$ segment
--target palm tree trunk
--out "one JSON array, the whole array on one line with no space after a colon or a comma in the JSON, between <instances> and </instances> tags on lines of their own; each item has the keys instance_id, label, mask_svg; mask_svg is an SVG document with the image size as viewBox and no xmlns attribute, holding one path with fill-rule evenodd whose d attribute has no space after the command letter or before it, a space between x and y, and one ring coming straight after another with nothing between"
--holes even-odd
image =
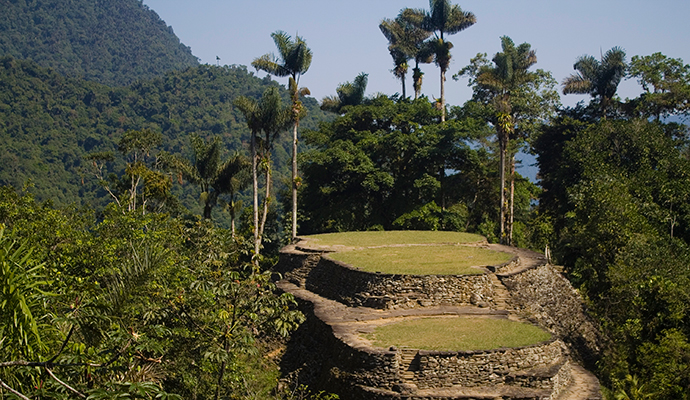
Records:
<instances>
[{"instance_id":1,"label":"palm tree trunk","mask_svg":"<svg viewBox=\"0 0 690 400\"><path fill-rule=\"evenodd\" d=\"M230 208L231 230L231 234L232 238L236 238L235 218L235 211L234 213L235 203L233 199L231 202Z\"/></svg>"},{"instance_id":2,"label":"palm tree trunk","mask_svg":"<svg viewBox=\"0 0 690 400\"><path fill-rule=\"evenodd\" d=\"M259 246L261 243L267 218L268 207L270 200L270 191L271 175L270 160L267 159L266 181L265 183L266 187L265 192L265 197L263 207L263 214L261 220L261 224L259 234Z\"/></svg>"},{"instance_id":3,"label":"palm tree trunk","mask_svg":"<svg viewBox=\"0 0 690 400\"><path fill-rule=\"evenodd\" d=\"M405 99L406 97L406 91L405 78L405 74L403 73L401 77L402 85L402 98Z\"/></svg>"},{"instance_id":4,"label":"palm tree trunk","mask_svg":"<svg viewBox=\"0 0 690 400\"><path fill-rule=\"evenodd\" d=\"M498 131L499 137L499 141L500 163L499 171L500 187L500 232L499 241L501 244L505 244L505 213L506 209L505 204L505 164L506 148L505 137L506 135L500 127L500 124Z\"/></svg>"},{"instance_id":5,"label":"palm tree trunk","mask_svg":"<svg viewBox=\"0 0 690 400\"><path fill-rule=\"evenodd\" d=\"M251 140L252 166L253 192L253 221L254 225L253 227L254 239L255 263L258 263L258 259L260 248L258 218L259 207L258 202L258 187L257 164L256 137L256 133L252 133Z\"/></svg>"},{"instance_id":6,"label":"palm tree trunk","mask_svg":"<svg viewBox=\"0 0 690 400\"><path fill-rule=\"evenodd\" d=\"M508 228L508 239L507 244L513 246L513 233L514 211L514 194L515 172L515 157L514 153L511 157L510 193L509 211Z\"/></svg>"},{"instance_id":7,"label":"palm tree trunk","mask_svg":"<svg viewBox=\"0 0 690 400\"><path fill-rule=\"evenodd\" d=\"M442 112L441 117L441 122L445 122L446 118L445 103L445 93L444 89L445 77L445 69L441 67L440 89L441 111Z\"/></svg>"},{"instance_id":8,"label":"palm tree trunk","mask_svg":"<svg viewBox=\"0 0 690 400\"><path fill-rule=\"evenodd\" d=\"M298 122L296 121L293 128L292 170L292 233L291 238L294 242L297 236L297 172L297 145L298 139L297 134Z\"/></svg>"}]
</instances>

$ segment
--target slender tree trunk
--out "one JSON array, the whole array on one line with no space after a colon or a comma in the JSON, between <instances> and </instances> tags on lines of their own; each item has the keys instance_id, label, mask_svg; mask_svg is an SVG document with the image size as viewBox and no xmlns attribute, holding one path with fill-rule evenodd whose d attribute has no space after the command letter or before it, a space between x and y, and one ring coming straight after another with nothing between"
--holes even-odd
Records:
<instances>
[{"instance_id":1,"label":"slender tree trunk","mask_svg":"<svg viewBox=\"0 0 690 400\"><path fill-rule=\"evenodd\" d=\"M222 361L218 377L217 385L214 400L219 400L220 399L221 389L227 362L225 360L223 361ZM228 352L229 350L229 342L225 336L224 340L224 344L223 346L225 351ZM226 331L226 335L227 337L227 333Z\"/></svg>"},{"instance_id":2,"label":"slender tree trunk","mask_svg":"<svg viewBox=\"0 0 690 400\"><path fill-rule=\"evenodd\" d=\"M263 208L263 214L261 218L261 224L259 234L259 244L261 244L267 218L268 208L270 200L270 192L271 174L270 159L267 158L266 163L267 164L266 177L265 186L266 184L265 192L265 196Z\"/></svg>"},{"instance_id":3,"label":"slender tree trunk","mask_svg":"<svg viewBox=\"0 0 690 400\"><path fill-rule=\"evenodd\" d=\"M229 210L231 222L231 232L232 238L235 238L236 234L235 221L235 194L233 193L232 192L229 206Z\"/></svg>"},{"instance_id":4,"label":"slender tree trunk","mask_svg":"<svg viewBox=\"0 0 690 400\"><path fill-rule=\"evenodd\" d=\"M258 198L258 184L257 163L256 134L252 132L251 141L252 165L253 193L253 219L254 227L253 225L254 241L255 259L255 263L258 263L258 258L260 250L258 215L259 211Z\"/></svg>"},{"instance_id":5,"label":"slender tree trunk","mask_svg":"<svg viewBox=\"0 0 690 400\"><path fill-rule=\"evenodd\" d=\"M231 234L232 238L235 238L236 236L235 219L234 214L235 213L231 214Z\"/></svg>"},{"instance_id":6,"label":"slender tree trunk","mask_svg":"<svg viewBox=\"0 0 690 400\"><path fill-rule=\"evenodd\" d=\"M507 244L513 246L513 234L514 212L514 194L515 172L515 157L514 153L511 157L510 193L509 207L508 230L508 240Z\"/></svg>"},{"instance_id":7,"label":"slender tree trunk","mask_svg":"<svg viewBox=\"0 0 690 400\"><path fill-rule=\"evenodd\" d=\"M446 72L444 68L441 68L440 89L441 111L442 113L441 118L441 122L445 122L446 118L445 101L445 93L444 89L445 77L445 72Z\"/></svg>"},{"instance_id":8,"label":"slender tree trunk","mask_svg":"<svg viewBox=\"0 0 690 400\"><path fill-rule=\"evenodd\" d=\"M298 135L297 137L298 122L296 121L293 127L293 138L292 161L292 232L291 237L294 242L297 236L297 189L298 181L297 158L297 153Z\"/></svg>"},{"instance_id":9,"label":"slender tree trunk","mask_svg":"<svg viewBox=\"0 0 690 400\"><path fill-rule=\"evenodd\" d=\"M402 84L402 98L405 99L406 97L406 91L405 78L405 74L402 74L401 78Z\"/></svg>"},{"instance_id":10,"label":"slender tree trunk","mask_svg":"<svg viewBox=\"0 0 690 400\"><path fill-rule=\"evenodd\" d=\"M211 194L211 193L207 191L207 198L205 202L204 207L203 214L205 219L211 219L212 208L211 203L212 199L210 198Z\"/></svg>"},{"instance_id":11,"label":"slender tree trunk","mask_svg":"<svg viewBox=\"0 0 690 400\"><path fill-rule=\"evenodd\" d=\"M499 168L500 190L500 234L499 241L501 244L505 244L505 213L506 209L505 202L506 202L505 195L505 172L506 144L505 138L506 134L499 125L498 131L499 137L500 167Z\"/></svg>"}]
</instances>

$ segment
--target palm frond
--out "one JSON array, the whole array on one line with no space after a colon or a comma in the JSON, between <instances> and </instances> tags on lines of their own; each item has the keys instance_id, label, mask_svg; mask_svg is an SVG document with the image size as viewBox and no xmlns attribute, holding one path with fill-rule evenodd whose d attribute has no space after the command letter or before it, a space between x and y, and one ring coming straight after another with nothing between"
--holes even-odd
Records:
<instances>
[{"instance_id":1,"label":"palm frond","mask_svg":"<svg viewBox=\"0 0 690 400\"><path fill-rule=\"evenodd\" d=\"M459 32L468 28L476 23L476 17L473 13L464 11L457 5L453 5L448 16L446 21L443 27L444 32L450 34L454 34Z\"/></svg>"},{"instance_id":2,"label":"palm frond","mask_svg":"<svg viewBox=\"0 0 690 400\"><path fill-rule=\"evenodd\" d=\"M271 34L271 35L278 50L280 54L282 61L285 61L288 56L290 52L292 47L291 36L283 31L279 30Z\"/></svg>"},{"instance_id":3,"label":"palm frond","mask_svg":"<svg viewBox=\"0 0 690 400\"><path fill-rule=\"evenodd\" d=\"M300 75L306 73L310 67L313 55L311 50L307 46L303 39L298 36L296 40L293 44L289 55L285 60L285 68L291 71L291 76Z\"/></svg>"},{"instance_id":4,"label":"palm frond","mask_svg":"<svg viewBox=\"0 0 690 400\"><path fill-rule=\"evenodd\" d=\"M260 130L261 126L260 116L259 111L259 106L257 101L244 96L239 96L234 100L233 105L238 108L245 118L247 122L248 126L251 131L256 133Z\"/></svg>"},{"instance_id":5,"label":"palm frond","mask_svg":"<svg viewBox=\"0 0 690 400\"><path fill-rule=\"evenodd\" d=\"M251 181L250 171L251 167L251 163L247 157L239 153L235 153L232 157L224 162L220 167L216 178L212 188L220 193L228 193L232 194L242 190L248 186Z\"/></svg>"},{"instance_id":6,"label":"palm frond","mask_svg":"<svg viewBox=\"0 0 690 400\"><path fill-rule=\"evenodd\" d=\"M574 64L573 68L581 74L585 78L589 80L595 80L598 74L599 76L600 64L593 56L585 55L578 58Z\"/></svg>"},{"instance_id":7,"label":"palm frond","mask_svg":"<svg viewBox=\"0 0 690 400\"><path fill-rule=\"evenodd\" d=\"M577 73L578 74L572 74L564 79L562 83L563 89L563 94L590 94L592 86L592 82L581 74Z\"/></svg>"},{"instance_id":8,"label":"palm frond","mask_svg":"<svg viewBox=\"0 0 690 400\"><path fill-rule=\"evenodd\" d=\"M321 110L335 112L333 113L338 113L340 108L340 100L337 96L333 95L329 96L327 96L322 99L321 106L320 105Z\"/></svg>"},{"instance_id":9,"label":"palm frond","mask_svg":"<svg viewBox=\"0 0 690 400\"><path fill-rule=\"evenodd\" d=\"M422 9L405 8L401 10L398 17L407 23L411 24L411 25L423 30L429 34L430 36L431 32L430 31L423 29L424 21L426 17L426 11Z\"/></svg>"},{"instance_id":10,"label":"palm frond","mask_svg":"<svg viewBox=\"0 0 690 400\"><path fill-rule=\"evenodd\" d=\"M270 74L282 77L290 74L286 69L273 54L266 54L254 60L251 64L255 69L264 71Z\"/></svg>"}]
</instances>

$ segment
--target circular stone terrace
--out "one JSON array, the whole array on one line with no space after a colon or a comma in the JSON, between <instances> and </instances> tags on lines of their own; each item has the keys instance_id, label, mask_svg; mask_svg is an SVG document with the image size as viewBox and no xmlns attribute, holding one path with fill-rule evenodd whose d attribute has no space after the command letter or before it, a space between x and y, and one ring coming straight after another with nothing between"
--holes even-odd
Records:
<instances>
[{"instance_id":1,"label":"circular stone terrace","mask_svg":"<svg viewBox=\"0 0 690 400\"><path fill-rule=\"evenodd\" d=\"M479 235L454 232L393 231L389 232L354 232L305 236L299 242L284 249L281 262L284 279L278 284L283 290L313 304L313 314L327 326L337 340L355 351L347 356L361 359L343 361L345 365L356 365L358 360L368 368L350 370L346 378L366 392L365 398L389 398L392 393L406 393L426 397L462 397L546 398L556 394L570 383L571 369L563 343L544 330L511 312L510 295L495 274L512 275L547 263L542 255L527 250L489 244ZM331 360L338 367L335 355Z\"/></svg>"},{"instance_id":2,"label":"circular stone terrace","mask_svg":"<svg viewBox=\"0 0 690 400\"><path fill-rule=\"evenodd\" d=\"M350 304L341 301L327 306L336 315L336 319L323 315L326 320L339 326L346 320L351 321L337 331L353 345L384 349L392 347L411 348L423 350L447 350L470 351L529 346L550 340L551 335L539 327L519 321L507 311L505 302L494 301L492 308L471 299L467 302L430 304L419 302L413 307L376 307L380 312L361 307L341 307L338 303ZM441 277L441 283L447 282L449 277L486 276L499 269L516 269L521 260L513 247L489 245L483 236L461 232L429 231L370 231L321 234L300 237L295 249L311 252L323 252L327 260L335 261L335 268L371 278L412 276L418 278ZM496 282L486 278L482 283L491 286L491 291L496 292ZM443 290L434 286L437 282L425 280L431 291ZM369 280L364 297L371 297L372 286ZM395 291L401 288L384 280L387 288ZM340 287L349 286L339 276ZM338 301L338 296L329 296L325 296ZM400 311L384 312L387 308ZM460 281L459 285L466 285L468 281ZM310 295L312 301L320 301Z\"/></svg>"}]
</instances>

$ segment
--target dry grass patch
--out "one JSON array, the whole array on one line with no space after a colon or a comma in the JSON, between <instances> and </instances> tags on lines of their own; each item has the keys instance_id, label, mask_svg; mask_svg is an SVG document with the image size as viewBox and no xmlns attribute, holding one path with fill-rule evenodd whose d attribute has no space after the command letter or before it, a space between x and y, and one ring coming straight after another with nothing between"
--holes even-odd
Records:
<instances>
[{"instance_id":1,"label":"dry grass patch","mask_svg":"<svg viewBox=\"0 0 690 400\"><path fill-rule=\"evenodd\" d=\"M533 325L502 319L475 317L432 317L428 318L409 319L377 327L372 334L364 335L375 347L387 348L391 346L424 350L466 351L477 350L489 350L504 347L518 347L536 344L551 339L551 334Z\"/></svg>"},{"instance_id":2,"label":"dry grass patch","mask_svg":"<svg viewBox=\"0 0 690 400\"><path fill-rule=\"evenodd\" d=\"M364 232L352 232L332 233L304 236L310 243L320 246L328 246L339 245L351 247L364 247L379 246L399 244L422 244L445 243L473 243L483 240L483 236L462 232L430 231L366 231Z\"/></svg>"},{"instance_id":3,"label":"dry grass patch","mask_svg":"<svg viewBox=\"0 0 690 400\"><path fill-rule=\"evenodd\" d=\"M328 257L342 262L368 272L378 272L392 274L425 275L455 275L480 274L484 272L476 267L491 265L500 265L512 259L513 255L506 253L475 247L461 246L412 246L408 247L391 247L369 248L333 253L329 254Z\"/></svg>"}]
</instances>

